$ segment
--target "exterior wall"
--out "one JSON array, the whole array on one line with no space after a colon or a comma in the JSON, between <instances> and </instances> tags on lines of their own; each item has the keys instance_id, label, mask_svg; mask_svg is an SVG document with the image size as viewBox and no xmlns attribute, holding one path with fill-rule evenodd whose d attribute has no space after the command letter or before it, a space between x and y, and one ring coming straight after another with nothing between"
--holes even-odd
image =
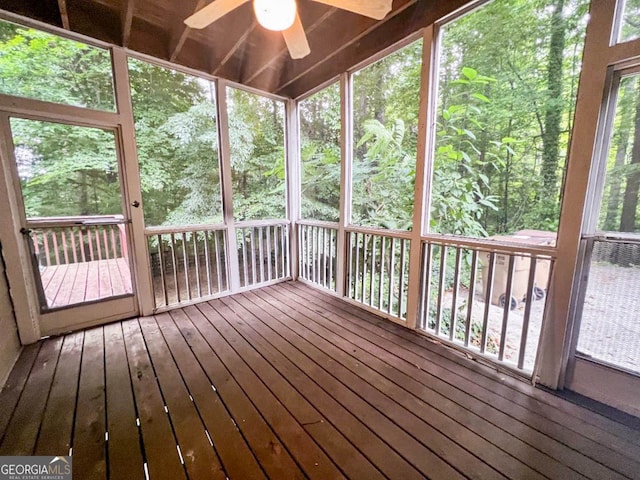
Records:
<instances>
[{"instance_id":1,"label":"exterior wall","mask_svg":"<svg viewBox=\"0 0 640 480\"><path fill-rule=\"evenodd\" d=\"M17 332L17 328L12 303L10 298L8 285L5 273L4 262L0 257L0 388L3 386L21 350L21 347Z\"/></svg>"}]
</instances>

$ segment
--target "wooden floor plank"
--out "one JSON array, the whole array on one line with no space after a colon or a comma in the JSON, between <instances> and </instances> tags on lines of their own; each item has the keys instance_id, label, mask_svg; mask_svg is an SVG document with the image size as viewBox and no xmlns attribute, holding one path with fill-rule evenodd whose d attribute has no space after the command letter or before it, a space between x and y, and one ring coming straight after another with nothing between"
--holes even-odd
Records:
<instances>
[{"instance_id":1,"label":"wooden floor plank","mask_svg":"<svg viewBox=\"0 0 640 480\"><path fill-rule=\"evenodd\" d=\"M304 409L309 411L298 412L298 418L287 411L283 405L263 382L267 382L272 387L271 382L264 377L253 372L244 362L242 358L227 342L213 326L210 320L215 320L216 314L211 307L206 304L202 304L197 307L186 307L185 311L192 321L226 366L230 370L247 395L265 418L309 478L326 479L343 478L342 474L333 463L311 438L301 425L325 422L324 418L312 409L304 401L298 406L298 410ZM294 397L296 392L291 392Z\"/></svg>"},{"instance_id":2,"label":"wooden floor plank","mask_svg":"<svg viewBox=\"0 0 640 480\"><path fill-rule=\"evenodd\" d=\"M169 314L156 316L156 320L161 330L192 397L207 430L211 438L215 449L229 478L249 478L258 480L266 477L260 466L219 396L219 392L215 392L210 386L210 382L172 320Z\"/></svg>"},{"instance_id":3,"label":"wooden floor plank","mask_svg":"<svg viewBox=\"0 0 640 480\"><path fill-rule=\"evenodd\" d=\"M274 325L283 335L291 336L284 328L285 324L290 330L308 341L303 348L306 354L310 355L327 368L346 385L358 386L357 391L404 429L451 464L456 466L468 477L498 477L497 470L511 477L544 478L540 474L525 465L514 456L507 455L481 435L467 429L464 424L457 423L441 412L424 403L420 398L409 395L407 391L388 380L377 372L367 363L350 356L355 345L348 345L346 350L340 351L320 335L308 330L306 325L314 322L298 315L287 316L276 311L271 314L281 322L280 326ZM247 294L247 300L236 299L248 308L270 309L274 308L255 295ZM332 365L344 365L344 370ZM489 468L482 460L496 469Z\"/></svg>"},{"instance_id":4,"label":"wooden floor plank","mask_svg":"<svg viewBox=\"0 0 640 480\"><path fill-rule=\"evenodd\" d=\"M149 477L155 480L175 480L186 479L186 473L178 455L176 447L177 444L169 418L164 409L164 401L161 395L141 331L137 320L122 321L123 330L130 371L144 445L145 457L148 465Z\"/></svg>"},{"instance_id":5,"label":"wooden floor plank","mask_svg":"<svg viewBox=\"0 0 640 480\"><path fill-rule=\"evenodd\" d=\"M24 347L21 353L9 375L3 387L0 391L0 421L0 441L1 441L19 400L33 367L42 343L36 343Z\"/></svg>"},{"instance_id":6,"label":"wooden floor plank","mask_svg":"<svg viewBox=\"0 0 640 480\"><path fill-rule=\"evenodd\" d=\"M331 457L334 462L342 468L346 475L352 478L382 478L385 468L389 472L393 471L404 478L419 478L419 472L375 435L354 415L320 388L301 371L296 372L293 363L300 365L298 358L284 359L261 338L244 328L247 324L240 322L234 313L218 301L210 302L232 328L239 327L238 332L243 335L247 343L258 349L262 356L276 366L279 373L286 377L298 391L328 419L335 431L324 438L315 439ZM221 325L227 335L233 335L228 328ZM325 439L332 439L331 444L325 444ZM365 453L360 453L359 449Z\"/></svg>"},{"instance_id":7,"label":"wooden floor plank","mask_svg":"<svg viewBox=\"0 0 640 480\"><path fill-rule=\"evenodd\" d=\"M568 428L588 436L601 436L605 445L615 445L621 442L624 446L640 445L640 430L620 423L589 410L579 407L559 397L531 386L531 385L503 374L479 364L469 362L465 357L431 342L426 336L420 335L386 321L355 306L300 283L290 282L283 287L297 289L303 295L317 305L330 305L335 306L356 320L361 319L366 321L371 332L398 341L405 340L418 346L423 355L429 355L429 360L434 360L429 354L434 354L438 360L442 359L443 365L449 367L458 374L483 385L488 382L496 392L534 412L540 412Z\"/></svg>"},{"instance_id":8,"label":"wooden floor plank","mask_svg":"<svg viewBox=\"0 0 640 480\"><path fill-rule=\"evenodd\" d=\"M204 479L223 480L227 477L216 453L210 444L205 432L205 428L191 398L155 320L153 317L145 317L140 319L140 324L154 368L174 429L189 478L196 479Z\"/></svg>"},{"instance_id":9,"label":"wooden floor plank","mask_svg":"<svg viewBox=\"0 0 640 480\"><path fill-rule=\"evenodd\" d=\"M56 307L65 306L70 304L70 297L71 297L78 272L78 263L66 265L64 276L54 300L50 305L52 307Z\"/></svg>"},{"instance_id":10,"label":"wooden floor plank","mask_svg":"<svg viewBox=\"0 0 640 480\"><path fill-rule=\"evenodd\" d=\"M99 265L99 261L88 262L87 283L85 293L85 301L91 301L100 298L100 288Z\"/></svg>"},{"instance_id":11,"label":"wooden floor plank","mask_svg":"<svg viewBox=\"0 0 640 480\"><path fill-rule=\"evenodd\" d=\"M640 424L591 411L465 357L417 333L389 322L340 299L304 285L288 282L151 317L131 320L47 340L24 349L0 394L0 454L66 454L71 443L75 477L90 479L196 480L214 478L312 479L353 478L485 478L640 479ZM188 467L180 462L178 443Z\"/></svg>"},{"instance_id":12,"label":"wooden floor plank","mask_svg":"<svg viewBox=\"0 0 640 480\"><path fill-rule=\"evenodd\" d=\"M298 480L305 477L277 436L245 394L232 375L226 368L215 352L191 322L183 309L171 311L171 316L175 324L191 348L208 377L229 409L236 423L250 444L255 455L269 477L274 479L283 478Z\"/></svg>"},{"instance_id":13,"label":"wooden floor plank","mask_svg":"<svg viewBox=\"0 0 640 480\"><path fill-rule=\"evenodd\" d=\"M36 359L10 421L0 444L0 455L31 455L34 449L41 422L63 341L61 336L43 344L39 351Z\"/></svg>"},{"instance_id":14,"label":"wooden floor plank","mask_svg":"<svg viewBox=\"0 0 640 480\"><path fill-rule=\"evenodd\" d=\"M104 327L105 345L106 406L107 410L106 415L107 420L109 476L110 480L133 480L145 478L140 440L140 433L136 421L137 417L122 329L122 324L114 323Z\"/></svg>"},{"instance_id":15,"label":"wooden floor plank","mask_svg":"<svg viewBox=\"0 0 640 480\"><path fill-rule=\"evenodd\" d=\"M124 294L132 293L131 273L128 261L126 258L117 258L116 263L121 280Z\"/></svg>"},{"instance_id":16,"label":"wooden floor plank","mask_svg":"<svg viewBox=\"0 0 640 480\"><path fill-rule=\"evenodd\" d=\"M536 445L542 451L590 478L614 478L617 474L610 469L628 476L640 470L635 467L636 461L595 443L588 438L569 434L567 429L498 395L484 386L480 386L460 377L449 380L449 386L439 379L452 378L452 371L448 371L439 366L437 362L425 362L415 355L413 346L409 344L394 345L378 342L389 349L396 349L396 356L400 355L410 364L419 365L421 370L415 374L426 385L438 384L448 398L457 398L472 408L476 401L465 394L470 394L489 407L495 406L499 409L488 409L483 413L497 422L503 422L509 430L523 440ZM324 302L323 312L334 308ZM464 396L455 393L456 388L464 390ZM360 322L350 322L349 328ZM592 456L599 459L594 462ZM302 298L303 292L297 299ZM326 313L321 313L327 318ZM514 419L519 421L514 423Z\"/></svg>"},{"instance_id":17,"label":"wooden floor plank","mask_svg":"<svg viewBox=\"0 0 640 480\"><path fill-rule=\"evenodd\" d=\"M100 260L98 263L99 292L99 298L107 298L114 295L111 276L110 275L109 260Z\"/></svg>"},{"instance_id":18,"label":"wooden floor plank","mask_svg":"<svg viewBox=\"0 0 640 480\"><path fill-rule=\"evenodd\" d=\"M88 263L84 262L78 264L77 271L70 298L69 299L69 305L85 302L86 297L87 285L89 281L88 276L88 271L89 267Z\"/></svg>"},{"instance_id":19,"label":"wooden floor plank","mask_svg":"<svg viewBox=\"0 0 640 480\"><path fill-rule=\"evenodd\" d=\"M76 477L99 480L107 478L106 443L104 356L104 335L102 326L85 331L84 341L78 388L77 405L73 436L73 472Z\"/></svg>"},{"instance_id":20,"label":"wooden floor plank","mask_svg":"<svg viewBox=\"0 0 640 480\"><path fill-rule=\"evenodd\" d=\"M47 300L47 305L50 306L54 305L59 291L64 280L64 279L68 265L59 265L55 267L55 271L52 276L49 282L45 291L45 296Z\"/></svg>"},{"instance_id":21,"label":"wooden floor plank","mask_svg":"<svg viewBox=\"0 0 640 480\"><path fill-rule=\"evenodd\" d=\"M52 385L43 418L34 454L39 455L51 455L60 456L69 455L72 439L78 382L84 339L84 332L78 332L70 335L65 336Z\"/></svg>"},{"instance_id":22,"label":"wooden floor plank","mask_svg":"<svg viewBox=\"0 0 640 480\"><path fill-rule=\"evenodd\" d=\"M316 322L318 316L301 304L299 297L287 304L289 299L282 297L277 302L284 302L282 311L299 313L288 317L296 323L289 322L290 327L323 350L330 353L332 358L401 404L440 431L445 433L462 446L509 476L533 478L542 474L565 478L584 478L553 459L530 447L516 437L501 430L485 420L415 381L413 377L395 368L388 368L381 359L388 360L389 353L379 349L369 351L372 347L364 342L347 342L340 336L340 331L332 331ZM259 292L247 294L256 305L262 308L266 298ZM411 370L416 370L415 365L410 365ZM414 433L419 439L420 433Z\"/></svg>"}]
</instances>

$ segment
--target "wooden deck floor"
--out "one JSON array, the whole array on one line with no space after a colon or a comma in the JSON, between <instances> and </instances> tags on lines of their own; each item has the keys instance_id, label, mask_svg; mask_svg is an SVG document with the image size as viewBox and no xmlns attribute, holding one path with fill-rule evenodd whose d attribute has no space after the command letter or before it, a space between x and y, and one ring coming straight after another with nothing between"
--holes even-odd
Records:
<instances>
[{"instance_id":1,"label":"wooden deck floor","mask_svg":"<svg viewBox=\"0 0 640 480\"><path fill-rule=\"evenodd\" d=\"M335 479L503 478L604 479L640 478L640 428L634 418L616 421L473 362L424 338L302 284L291 282L154 316L131 320L47 340L25 349L0 396L0 455L26 454L61 455L73 452L74 479L144 479L172 479Z\"/></svg>"},{"instance_id":2,"label":"wooden deck floor","mask_svg":"<svg viewBox=\"0 0 640 480\"><path fill-rule=\"evenodd\" d=\"M125 258L112 259L56 265L42 268L40 273L47 304L50 308L54 308L121 295L132 293L131 277L128 263Z\"/></svg>"}]
</instances>

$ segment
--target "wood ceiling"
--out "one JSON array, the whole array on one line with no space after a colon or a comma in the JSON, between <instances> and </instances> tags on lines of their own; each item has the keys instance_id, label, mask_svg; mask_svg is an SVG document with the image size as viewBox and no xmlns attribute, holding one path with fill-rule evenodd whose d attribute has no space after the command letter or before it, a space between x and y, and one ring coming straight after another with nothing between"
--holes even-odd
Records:
<instances>
[{"instance_id":1,"label":"wood ceiling","mask_svg":"<svg viewBox=\"0 0 640 480\"><path fill-rule=\"evenodd\" d=\"M292 98L299 96L467 3L470 0L394 0L393 9L384 20L378 21L308 0L298 0L299 13L309 40L311 55L295 61L290 58L281 34L269 31L256 24L250 1L203 30L191 30L182 21L195 11L207 4L210 0L0 0L0 9L4 10L113 44L265 91Z\"/></svg>"}]
</instances>

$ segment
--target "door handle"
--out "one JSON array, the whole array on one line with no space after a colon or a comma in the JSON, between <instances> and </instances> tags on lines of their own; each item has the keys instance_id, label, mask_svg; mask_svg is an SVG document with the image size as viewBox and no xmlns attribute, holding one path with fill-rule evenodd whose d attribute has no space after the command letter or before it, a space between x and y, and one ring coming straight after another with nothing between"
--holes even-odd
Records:
<instances>
[{"instance_id":1,"label":"door handle","mask_svg":"<svg viewBox=\"0 0 640 480\"><path fill-rule=\"evenodd\" d=\"M133 208L138 208L140 206L140 202L136 200L135 201L131 203L131 206L135 207Z\"/></svg>"},{"instance_id":2,"label":"door handle","mask_svg":"<svg viewBox=\"0 0 640 480\"><path fill-rule=\"evenodd\" d=\"M20 230L20 233L24 235L30 235L32 231L31 230L24 227L23 226Z\"/></svg>"}]
</instances>

